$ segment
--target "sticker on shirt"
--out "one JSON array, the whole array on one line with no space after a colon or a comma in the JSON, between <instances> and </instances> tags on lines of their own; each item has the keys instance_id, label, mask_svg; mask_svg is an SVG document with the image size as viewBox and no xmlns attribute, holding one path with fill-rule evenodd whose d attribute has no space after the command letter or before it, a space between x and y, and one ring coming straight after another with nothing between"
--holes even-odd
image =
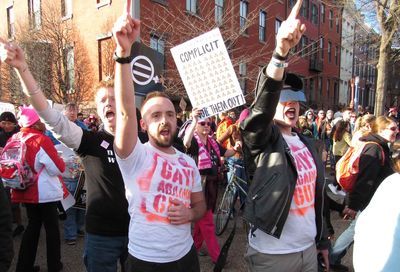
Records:
<instances>
[{"instance_id":1,"label":"sticker on shirt","mask_svg":"<svg viewBox=\"0 0 400 272\"><path fill-rule=\"evenodd\" d=\"M317 174L316 167L315 163L311 154L307 147L301 142L301 146L296 146L291 143L289 143L293 158L294 158L298 175L292 203L290 208L290 212L297 215L302 216L306 215L309 209L314 209L315 197L315 186Z\"/></svg>"},{"instance_id":2,"label":"sticker on shirt","mask_svg":"<svg viewBox=\"0 0 400 272\"><path fill-rule=\"evenodd\" d=\"M104 148L105 149L107 149L109 146L110 145L107 141L103 140L100 146Z\"/></svg>"},{"instance_id":3,"label":"sticker on shirt","mask_svg":"<svg viewBox=\"0 0 400 272\"><path fill-rule=\"evenodd\" d=\"M158 154L154 154L152 164L145 173L137 178L137 183L139 188L140 200L140 211L144 214L147 221L155 221L169 223L167 212L172 199L180 201L187 207L190 207L190 203L191 191L194 185L194 168L182 158L178 158L177 162L172 162Z\"/></svg>"}]
</instances>

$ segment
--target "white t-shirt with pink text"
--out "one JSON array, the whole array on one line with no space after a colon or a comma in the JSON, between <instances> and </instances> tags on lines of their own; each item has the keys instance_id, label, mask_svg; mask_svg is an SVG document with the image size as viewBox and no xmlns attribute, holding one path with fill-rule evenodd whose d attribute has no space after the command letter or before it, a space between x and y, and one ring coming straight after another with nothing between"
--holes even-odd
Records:
<instances>
[{"instance_id":1,"label":"white t-shirt with pink text","mask_svg":"<svg viewBox=\"0 0 400 272\"><path fill-rule=\"evenodd\" d=\"M267 254L285 254L299 252L309 248L315 242L316 230L315 211L314 207L315 199L315 189L317 174L316 165L309 150L299 138L296 134L291 135L283 135L289 147L297 169L298 177L294 193L292 200L288 217L284 225L280 239L278 239L259 230L254 231L255 236L249 235L249 245L260 252Z\"/></svg>"},{"instance_id":2,"label":"white t-shirt with pink text","mask_svg":"<svg viewBox=\"0 0 400 272\"><path fill-rule=\"evenodd\" d=\"M166 154L155 148L149 143L143 144L138 141L133 152L127 158L123 159L116 157L124 180L130 215L129 236L128 250L131 255L141 260L150 262L163 263L179 260L188 253L194 243L191 235L191 224L171 225L167 215L167 211L170 204L170 199L177 199L190 206L191 193L202 191L200 174L193 159L175 149L175 154Z\"/></svg>"}]
</instances>

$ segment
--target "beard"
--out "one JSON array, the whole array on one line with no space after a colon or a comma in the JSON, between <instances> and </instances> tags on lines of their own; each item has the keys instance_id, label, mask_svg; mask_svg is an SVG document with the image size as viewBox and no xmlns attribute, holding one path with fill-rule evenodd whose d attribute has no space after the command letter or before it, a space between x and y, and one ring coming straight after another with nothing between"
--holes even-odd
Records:
<instances>
[{"instance_id":1,"label":"beard","mask_svg":"<svg viewBox=\"0 0 400 272\"><path fill-rule=\"evenodd\" d=\"M171 133L169 138L164 137L159 134L158 133L154 135L152 132L152 134L148 133L149 138L151 138L154 143L159 147L166 148L170 147L173 145L176 132L176 131L172 133Z\"/></svg>"}]
</instances>

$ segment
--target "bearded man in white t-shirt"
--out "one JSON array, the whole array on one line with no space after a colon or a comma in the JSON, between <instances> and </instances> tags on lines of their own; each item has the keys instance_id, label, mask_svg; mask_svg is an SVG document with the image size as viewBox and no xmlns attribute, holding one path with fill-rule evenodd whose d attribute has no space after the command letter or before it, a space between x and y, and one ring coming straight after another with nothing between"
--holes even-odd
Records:
<instances>
[{"instance_id":1,"label":"bearded man in white t-shirt","mask_svg":"<svg viewBox=\"0 0 400 272\"><path fill-rule=\"evenodd\" d=\"M312 141L295 132L296 124L299 116L300 102L305 102L305 95L301 90L303 86L301 79L293 74L284 73L288 53L299 41L306 28L296 17L301 7L302 1L298 1L286 21L282 23L276 38L276 47L270 62L260 73L257 83L255 100L250 108L250 114L241 124L241 131L244 141L246 164L252 173L253 178L246 201L244 212L244 216L253 226L249 234L249 245L246 257L250 271L259 272L301 272L318 271L317 247L322 254L325 264L328 268L328 248L329 244L324 231L324 217L323 213L325 184L323 165Z\"/></svg>"},{"instance_id":2,"label":"bearded man in white t-shirt","mask_svg":"<svg viewBox=\"0 0 400 272\"><path fill-rule=\"evenodd\" d=\"M174 107L170 99L164 93L156 92L149 94L143 104L141 110L142 119L140 123L142 129L148 132L149 140L145 145L138 141L138 127L136 119L135 97L129 62L133 59L130 55L130 50L140 31L140 21L131 18L128 13L119 18L114 26L113 33L117 46L115 54L116 65L115 72L115 89L117 124L115 140L115 150L117 154L117 160L124 180L129 209L130 218L127 271L153 272L151 271L200 272L199 263L191 234L191 223L203 217L206 207L202 191L200 174L193 159L175 149L172 145L177 128L176 115Z\"/></svg>"}]
</instances>

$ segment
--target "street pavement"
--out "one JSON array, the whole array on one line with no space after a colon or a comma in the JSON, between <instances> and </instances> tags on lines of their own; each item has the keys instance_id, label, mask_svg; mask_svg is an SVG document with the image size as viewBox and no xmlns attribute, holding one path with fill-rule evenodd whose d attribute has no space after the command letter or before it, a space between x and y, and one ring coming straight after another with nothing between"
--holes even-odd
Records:
<instances>
[{"instance_id":1,"label":"street pavement","mask_svg":"<svg viewBox=\"0 0 400 272\"><path fill-rule=\"evenodd\" d=\"M237 272L243 272L247 271L246 264L243 257L245 253L247 240L243 225L239 218L237 221L237 231L229 251L227 260L227 264L224 271ZM84 238L78 238L76 245L71 246L64 243L62 221L60 222L61 236L61 242L62 261L64 265L63 272L84 272L85 268L83 262L82 253L83 255ZM41 272L47 272L46 257L45 234L44 228L42 228L36 260L36 264L41 266ZM331 220L334 227L336 237L348 226L349 222L340 218L338 213L331 211ZM214 266L209 256L199 256L202 272L212 272ZM17 260L18 252L22 236L14 238L14 245L15 255L12 267L9 271L15 271L15 264ZM233 225L232 219L231 220L226 231L218 238L221 248L229 235ZM344 258L342 263L347 266L352 267L352 248ZM336 196L330 195L337 200L342 201ZM332 176L327 176L327 177L331 183ZM26 223L26 215L25 218Z\"/></svg>"}]
</instances>

